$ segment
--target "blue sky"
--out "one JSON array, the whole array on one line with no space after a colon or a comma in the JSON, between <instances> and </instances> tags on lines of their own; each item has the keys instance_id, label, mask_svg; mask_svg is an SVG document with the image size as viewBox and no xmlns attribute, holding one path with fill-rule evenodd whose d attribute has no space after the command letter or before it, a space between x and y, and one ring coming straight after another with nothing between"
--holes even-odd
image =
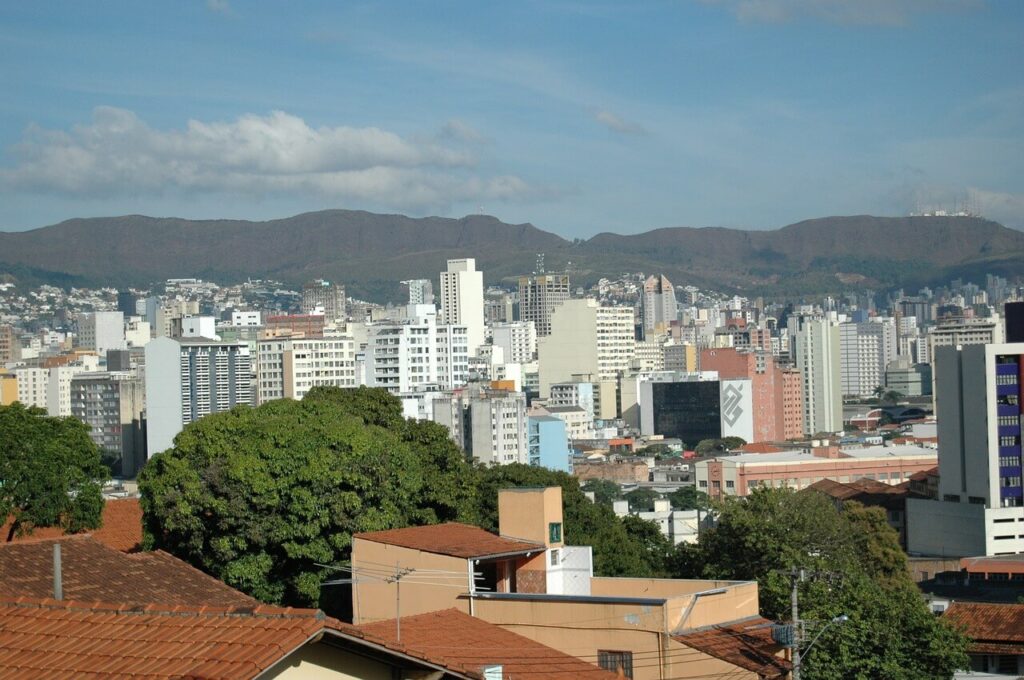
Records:
<instances>
[{"instance_id":1,"label":"blue sky","mask_svg":"<svg viewBox=\"0 0 1024 680\"><path fill-rule=\"evenodd\" d=\"M0 9L0 230L22 230L78 216L129 214L265 219L333 207L422 215L460 216L482 210L511 223L528 222L567 237L587 237L602 231L633 233L667 225L776 228L806 218L842 214L902 215L916 208L949 209L965 200L1006 225L1024 229L1024 2L1001 0L743 0L480 2L244 2L236 0L181 2L6 2Z\"/></svg>"}]
</instances>

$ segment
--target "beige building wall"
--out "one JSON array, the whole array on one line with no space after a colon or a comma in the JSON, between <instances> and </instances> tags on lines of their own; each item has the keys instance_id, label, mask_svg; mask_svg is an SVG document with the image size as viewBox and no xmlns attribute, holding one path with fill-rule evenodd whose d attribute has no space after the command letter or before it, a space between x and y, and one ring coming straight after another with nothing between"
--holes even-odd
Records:
<instances>
[{"instance_id":1,"label":"beige building wall","mask_svg":"<svg viewBox=\"0 0 1024 680\"><path fill-rule=\"evenodd\" d=\"M501 489L498 494L499 518L499 532L501 536L540 543L550 547L561 547L564 543L561 487L549 487L544 489L526 488ZM551 531L554 524L558 525L558 540L552 540ZM539 507L543 512L536 512Z\"/></svg>"},{"instance_id":2,"label":"beige building wall","mask_svg":"<svg viewBox=\"0 0 1024 680\"><path fill-rule=\"evenodd\" d=\"M377 621L394 619L399 612L402 617L455 607L468 613L470 603L458 596L470 591L471 583L470 561L466 559L436 554L355 538L353 542L352 561L356 583L353 589L353 621L356 625ZM430 583L416 582L428 580L424 575L417 579L413 574L404 578L400 588L400 603L396 602L398 598L398 589L395 583L388 583L378 578L383 572L394 573L388 565L453 572L442 579L436 571L431 575ZM463 572L466 578L457 578Z\"/></svg>"},{"instance_id":3,"label":"beige building wall","mask_svg":"<svg viewBox=\"0 0 1024 680\"><path fill-rule=\"evenodd\" d=\"M261 677L276 680L389 680L394 678L392 665L367 658L367 657L319 643L311 643L303 646Z\"/></svg>"},{"instance_id":4,"label":"beige building wall","mask_svg":"<svg viewBox=\"0 0 1024 680\"><path fill-rule=\"evenodd\" d=\"M598 375L597 322L597 302L592 299L576 299L565 301L554 309L551 316L551 335L538 338L538 369L540 381L539 392L541 399L549 396L551 383L571 382L573 374L587 374Z\"/></svg>"},{"instance_id":5,"label":"beige building wall","mask_svg":"<svg viewBox=\"0 0 1024 680\"><path fill-rule=\"evenodd\" d=\"M0 376L0 406L5 406L11 404L18 399L18 386L17 377L12 374L4 374Z\"/></svg>"}]
</instances>

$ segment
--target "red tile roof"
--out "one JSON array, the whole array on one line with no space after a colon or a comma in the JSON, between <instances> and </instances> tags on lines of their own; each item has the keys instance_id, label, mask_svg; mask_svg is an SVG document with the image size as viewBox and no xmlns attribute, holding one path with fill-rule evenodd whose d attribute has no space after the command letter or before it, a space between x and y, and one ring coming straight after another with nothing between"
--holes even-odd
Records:
<instances>
[{"instance_id":1,"label":"red tile roof","mask_svg":"<svg viewBox=\"0 0 1024 680\"><path fill-rule=\"evenodd\" d=\"M114 602L133 605L156 603L163 605L212 606L257 606L257 601L165 552L159 551L127 554L113 549L86 535L49 539L40 539L0 545L0 594L44 599L53 595L53 545L60 542L62 555L62 578L64 597L69 600Z\"/></svg>"},{"instance_id":2,"label":"red tile roof","mask_svg":"<svg viewBox=\"0 0 1024 680\"><path fill-rule=\"evenodd\" d=\"M437 661L417 650L375 636L326 616L318 610L282 608L263 605L241 608L162 606L131 607L115 604L19 598L0 602L0 678L74 677L79 678L111 678L136 677L157 680L175 678L202 678L206 680L239 680L252 678L270 668L323 632L354 645L381 649L433 668L443 668L456 678L482 678L477 670Z\"/></svg>"},{"instance_id":3,"label":"red tile roof","mask_svg":"<svg viewBox=\"0 0 1024 680\"><path fill-rule=\"evenodd\" d=\"M746 453L775 453L782 452L784 449L765 442L755 442L742 445L739 450L740 450Z\"/></svg>"},{"instance_id":4,"label":"red tile roof","mask_svg":"<svg viewBox=\"0 0 1024 680\"><path fill-rule=\"evenodd\" d=\"M549 680L572 680L577 678L599 680L614 680L617 675L540 643L454 609L448 609L414 616L404 617L400 621L402 644L412 649L420 650L438 662L454 663L462 667L479 670L488 665L502 665L505 679L525 677ZM395 622L391 620L359 625L359 629L376 637L393 640L395 636Z\"/></svg>"},{"instance_id":5,"label":"red tile roof","mask_svg":"<svg viewBox=\"0 0 1024 680\"><path fill-rule=\"evenodd\" d=\"M975 641L970 650L981 653L994 645L1012 645L1017 651L1009 653L1024 654L1024 604L998 604L955 602L944 611L943 618L954 624L962 627L966 635Z\"/></svg>"},{"instance_id":6,"label":"red tile roof","mask_svg":"<svg viewBox=\"0 0 1024 680\"><path fill-rule=\"evenodd\" d=\"M475 526L455 522L443 524L422 526L355 534L354 538L438 554L468 559L544 550L545 546L541 544L503 537L489 532Z\"/></svg>"},{"instance_id":7,"label":"red tile roof","mask_svg":"<svg viewBox=\"0 0 1024 680\"><path fill-rule=\"evenodd\" d=\"M742 621L673 636L674 640L743 669L757 673L761 678L780 679L786 677L791 669L790 663L784 659L775 655L781 648L771 637L772 622L761 617L754 617Z\"/></svg>"},{"instance_id":8,"label":"red tile roof","mask_svg":"<svg viewBox=\"0 0 1024 680\"><path fill-rule=\"evenodd\" d=\"M105 502L101 527L88 533L97 540L117 550L128 552L140 549L142 538L142 513L138 499L134 498L108 500ZM53 538L66 535L62 528L50 527L35 528L30 534L14 538L14 542L43 538ZM1 528L0 540L5 540L10 528L10 519Z\"/></svg>"},{"instance_id":9,"label":"red tile roof","mask_svg":"<svg viewBox=\"0 0 1024 680\"><path fill-rule=\"evenodd\" d=\"M915 473L911 475L909 479L915 481L924 481L931 477L935 477L939 474L938 470L938 466L926 470L920 471Z\"/></svg>"}]
</instances>

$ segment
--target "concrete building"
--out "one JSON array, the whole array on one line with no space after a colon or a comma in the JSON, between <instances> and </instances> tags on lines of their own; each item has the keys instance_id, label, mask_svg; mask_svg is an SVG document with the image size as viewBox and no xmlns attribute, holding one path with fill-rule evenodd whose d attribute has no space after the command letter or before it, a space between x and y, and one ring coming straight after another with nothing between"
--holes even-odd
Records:
<instances>
[{"instance_id":1,"label":"concrete building","mask_svg":"<svg viewBox=\"0 0 1024 680\"><path fill-rule=\"evenodd\" d=\"M156 338L145 347L147 428L147 451L150 456L172 447L174 437L187 425L209 414L229 410L239 404L252 404L251 357L247 343L232 343L196 338L188 339Z\"/></svg>"},{"instance_id":2,"label":"concrete building","mask_svg":"<svg viewBox=\"0 0 1024 680\"><path fill-rule=\"evenodd\" d=\"M70 380L70 415L90 426L89 436L101 450L115 453L120 456L119 470L121 477L134 478L147 459L146 450L144 415L145 409L145 387L141 379L128 372L105 372L78 373Z\"/></svg>"},{"instance_id":3,"label":"concrete building","mask_svg":"<svg viewBox=\"0 0 1024 680\"><path fill-rule=\"evenodd\" d=\"M834 323L824 319L798 318L795 336L795 363L802 376L803 383L804 433L809 434L838 432L843 428L839 327Z\"/></svg>"},{"instance_id":4,"label":"concrete building","mask_svg":"<svg viewBox=\"0 0 1024 680\"><path fill-rule=\"evenodd\" d=\"M575 405L557 406L549 405L547 406L535 406L531 414L546 415L561 419L565 424L567 437L569 442L592 439L594 435L593 426L593 420L584 408Z\"/></svg>"},{"instance_id":5,"label":"concrete building","mask_svg":"<svg viewBox=\"0 0 1024 680\"><path fill-rule=\"evenodd\" d=\"M461 325L467 327L467 337L470 355L476 354L477 348L485 343L485 328L483 306L483 273L475 269L475 258L448 260L447 271L440 273L440 308L438 324Z\"/></svg>"},{"instance_id":6,"label":"concrete building","mask_svg":"<svg viewBox=\"0 0 1024 680\"><path fill-rule=\"evenodd\" d=\"M128 348L137 347L144 347L150 340L152 336L152 330L150 324L142 318L137 316L126 318L125 327L125 340Z\"/></svg>"},{"instance_id":7,"label":"concrete building","mask_svg":"<svg viewBox=\"0 0 1024 680\"><path fill-rule=\"evenodd\" d=\"M669 499L658 498L654 500L654 507L652 511L642 511L630 513L628 500L613 501L613 510L617 516L622 517L632 514L646 521L654 523L665 537L675 545L682 543L696 543L701 525L710 526L710 518L708 513L695 510L677 510L672 508Z\"/></svg>"},{"instance_id":8,"label":"concrete building","mask_svg":"<svg viewBox=\"0 0 1024 680\"><path fill-rule=\"evenodd\" d=\"M1004 342L1004 333L1002 320L998 317L983 319L950 319L929 328L927 335L928 355L934 363L937 347L961 346L983 344L998 344Z\"/></svg>"},{"instance_id":9,"label":"concrete building","mask_svg":"<svg viewBox=\"0 0 1024 680\"><path fill-rule=\"evenodd\" d=\"M588 421L592 424L598 413L596 406L595 383L583 381L551 384L547 403L547 407L579 407L585 411Z\"/></svg>"},{"instance_id":10,"label":"concrete building","mask_svg":"<svg viewBox=\"0 0 1024 680\"><path fill-rule=\"evenodd\" d=\"M48 415L56 417L72 416L72 408L71 387L73 377L81 373L99 371L99 356L84 354L78 356L77 360L66 364L57 365L50 367L46 386L47 394L47 409Z\"/></svg>"},{"instance_id":11,"label":"concrete building","mask_svg":"<svg viewBox=\"0 0 1024 680\"><path fill-rule=\"evenodd\" d=\"M665 350L668 336L660 336L650 335L647 340L635 341L634 357L631 363L631 369L640 372L665 371Z\"/></svg>"},{"instance_id":12,"label":"concrete building","mask_svg":"<svg viewBox=\"0 0 1024 680\"><path fill-rule=\"evenodd\" d=\"M18 382L17 377L14 373L6 372L0 368L0 406L7 406L18 400Z\"/></svg>"},{"instance_id":13,"label":"concrete building","mask_svg":"<svg viewBox=\"0 0 1024 680\"><path fill-rule=\"evenodd\" d=\"M215 340L219 340L216 330L216 319L212 316L189 315L181 318L180 323L181 324L180 333L176 333L174 337L189 338L203 338Z\"/></svg>"},{"instance_id":14,"label":"concrete building","mask_svg":"<svg viewBox=\"0 0 1024 680\"><path fill-rule=\"evenodd\" d=\"M4 364L16 361L21 358L20 349L20 343L12 325L0 325L0 369Z\"/></svg>"},{"instance_id":15,"label":"concrete building","mask_svg":"<svg viewBox=\"0 0 1024 680\"><path fill-rule=\"evenodd\" d=\"M17 379L17 400L26 406L34 406L43 409L47 409L47 400L49 376L49 369L36 366L19 366L11 369Z\"/></svg>"},{"instance_id":16,"label":"concrete building","mask_svg":"<svg viewBox=\"0 0 1024 680\"><path fill-rule=\"evenodd\" d=\"M747 379L721 380L716 372L677 374L665 372L640 376L637 380L640 430L642 436L660 436L679 439L691 448L702 440L736 436L749 442L753 440L754 414L751 381Z\"/></svg>"},{"instance_id":17,"label":"concrete building","mask_svg":"<svg viewBox=\"0 0 1024 680\"><path fill-rule=\"evenodd\" d=\"M354 534L351 566L356 576L352 601L356 624L392 619L400 587L402 614L415 614L455 608L486 621L495 622L533 640L596 662L603 668L635 680L730 677L738 680L783 679L789 672L788 662L778 656L781 647L771 641L771 622L759 617L757 582L593 577L591 547L566 545L560 487L501 489L498 497L499 533L493 534L465 524L452 523ZM408 578L399 585L393 579L363 578L359 575L379 574L380 565L394 565L396 572L446 574L450 579Z\"/></svg>"},{"instance_id":18,"label":"concrete building","mask_svg":"<svg viewBox=\"0 0 1024 680\"><path fill-rule=\"evenodd\" d=\"M1022 405L1024 401L1024 342L937 348L935 359L936 398L939 442L939 500L908 500L908 550L912 553L942 556L1000 555L1024 552L1024 490L1022 486Z\"/></svg>"},{"instance_id":19,"label":"concrete building","mask_svg":"<svg viewBox=\"0 0 1024 680\"><path fill-rule=\"evenodd\" d=\"M787 487L798 491L826 478L847 484L862 478L895 485L908 481L913 474L930 469L936 464L937 456L935 449L913 446L873 446L861 448L841 448L827 445L808 451L797 450L774 453L750 453L698 461L694 466L697 488L715 498L727 496L745 496L758 487Z\"/></svg>"},{"instance_id":20,"label":"concrete building","mask_svg":"<svg viewBox=\"0 0 1024 680\"><path fill-rule=\"evenodd\" d=\"M664 346L663 350L664 358L664 370L668 371L689 372L694 372L699 370L698 359L698 350L696 345L688 343L675 343Z\"/></svg>"},{"instance_id":21,"label":"concrete building","mask_svg":"<svg viewBox=\"0 0 1024 680\"><path fill-rule=\"evenodd\" d=\"M665 275L649 276L644 284L643 295L641 299L644 334L667 334L670 322L677 320L677 305L674 288Z\"/></svg>"},{"instance_id":22,"label":"concrete building","mask_svg":"<svg viewBox=\"0 0 1024 680\"><path fill-rule=\"evenodd\" d=\"M547 397L552 384L572 381L574 375L594 375L598 381L615 380L627 370L634 354L633 310L626 307L600 307L594 299L570 299L559 306L553 311L550 335L538 338L538 366L540 377L540 397Z\"/></svg>"},{"instance_id":23,"label":"concrete building","mask_svg":"<svg viewBox=\"0 0 1024 680\"><path fill-rule=\"evenodd\" d=\"M355 343L352 338L340 335L326 335L318 337L297 337L281 336L262 339L258 342L257 365L257 404L281 398L302 399L310 389L317 386L358 387L355 371Z\"/></svg>"},{"instance_id":24,"label":"concrete building","mask_svg":"<svg viewBox=\"0 0 1024 680\"><path fill-rule=\"evenodd\" d=\"M425 309L421 305L408 322L375 324L367 327L367 342L365 350L365 384L372 387L384 387L396 395L420 391L431 385L444 389L454 389L468 382L470 349L469 332L467 326L451 324L436 325L434 315L422 313Z\"/></svg>"},{"instance_id":25,"label":"concrete building","mask_svg":"<svg viewBox=\"0 0 1024 680\"><path fill-rule=\"evenodd\" d=\"M433 401L433 421L448 427L451 439L472 459L488 465L498 465L529 462L528 432L525 395L517 392L476 388L466 388L451 392L447 399L438 398Z\"/></svg>"},{"instance_id":26,"label":"concrete building","mask_svg":"<svg viewBox=\"0 0 1024 680\"><path fill-rule=\"evenodd\" d=\"M528 448L529 464L559 471L571 472L571 464L572 454L568 446L568 438L565 422L561 419L548 415L530 415L527 420L528 430Z\"/></svg>"},{"instance_id":27,"label":"concrete building","mask_svg":"<svg viewBox=\"0 0 1024 680\"><path fill-rule=\"evenodd\" d=\"M750 381L753 413L753 439L747 442L765 442L785 439L786 404L784 398L784 371L777 363L770 351L758 350L739 351L735 348L701 350L701 364L703 371L716 371L722 380L742 379Z\"/></svg>"},{"instance_id":28,"label":"concrete building","mask_svg":"<svg viewBox=\"0 0 1024 680\"><path fill-rule=\"evenodd\" d=\"M124 316L122 312L116 311L85 312L78 315L78 336L77 347L93 350L100 356L105 356L108 349L124 349L126 345L124 327Z\"/></svg>"},{"instance_id":29,"label":"concrete building","mask_svg":"<svg viewBox=\"0 0 1024 680\"><path fill-rule=\"evenodd\" d=\"M417 279L402 282L408 287L408 303L411 305L434 305L435 301L432 282L427 279Z\"/></svg>"},{"instance_id":30,"label":"concrete building","mask_svg":"<svg viewBox=\"0 0 1024 680\"><path fill-rule=\"evenodd\" d=\"M533 321L538 338L550 335L551 331L551 317L555 308L571 298L569 276L566 274L542 274L537 276L520 277L518 287L520 321Z\"/></svg>"},{"instance_id":31,"label":"concrete building","mask_svg":"<svg viewBox=\"0 0 1024 680\"><path fill-rule=\"evenodd\" d=\"M459 324L443 324L435 327L436 338L437 382L439 387L444 390L456 389L467 384L470 379L470 363L471 351L468 326Z\"/></svg>"},{"instance_id":32,"label":"concrete building","mask_svg":"<svg viewBox=\"0 0 1024 680\"><path fill-rule=\"evenodd\" d=\"M323 280L318 278L303 285L301 308L303 314L313 314L322 313L327 321L330 322L347 319L345 290L342 285Z\"/></svg>"},{"instance_id":33,"label":"concrete building","mask_svg":"<svg viewBox=\"0 0 1024 680\"><path fill-rule=\"evenodd\" d=\"M853 396L863 398L871 396L877 387L884 385L887 365L897 357L897 335L894 320L886 318L878 318L870 321L858 323L843 323L839 325L840 369L840 383L843 396Z\"/></svg>"},{"instance_id":34,"label":"concrete building","mask_svg":"<svg viewBox=\"0 0 1024 680\"><path fill-rule=\"evenodd\" d=\"M504 353L504 361L511 363L527 363L536 359L537 343L537 333L534 320L499 323L492 324L492 341L494 346L503 348Z\"/></svg>"},{"instance_id":35,"label":"concrete building","mask_svg":"<svg viewBox=\"0 0 1024 680\"><path fill-rule=\"evenodd\" d=\"M235 327L258 327L262 325L262 313L259 311L235 310L231 312L230 321L230 326Z\"/></svg>"},{"instance_id":36,"label":"concrete building","mask_svg":"<svg viewBox=\"0 0 1024 680\"><path fill-rule=\"evenodd\" d=\"M910 359L905 357L900 357L886 365L884 386L886 390L897 392L908 397L931 396L933 382L931 365L927 363L912 363Z\"/></svg>"}]
</instances>

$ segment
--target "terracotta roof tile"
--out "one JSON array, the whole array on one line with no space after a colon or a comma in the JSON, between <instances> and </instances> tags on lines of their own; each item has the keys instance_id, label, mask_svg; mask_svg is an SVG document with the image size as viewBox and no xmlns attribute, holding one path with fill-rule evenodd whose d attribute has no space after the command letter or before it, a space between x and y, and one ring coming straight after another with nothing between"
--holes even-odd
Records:
<instances>
[{"instance_id":1,"label":"terracotta roof tile","mask_svg":"<svg viewBox=\"0 0 1024 680\"><path fill-rule=\"evenodd\" d=\"M114 549L126 552L135 551L141 549L142 533L142 511L138 499L133 498L106 500L102 516L102 524L100 528L87 533L97 540ZM64 536L65 532L59 527L41 527L35 529L29 534L14 537L13 542L23 542L41 539L50 539ZM5 541L11 522L9 518L2 527L0 538Z\"/></svg>"},{"instance_id":2,"label":"terracotta roof tile","mask_svg":"<svg viewBox=\"0 0 1024 680\"><path fill-rule=\"evenodd\" d=\"M617 675L555 649L454 609L449 609L401 618L401 641L407 648L419 650L423 656L443 665L453 664L478 672L485 666L502 665L504 678L530 677L539 680L572 680L577 678L597 680L614 680ZM395 620L389 620L360 625L359 629L376 637L391 641L395 640Z\"/></svg>"},{"instance_id":3,"label":"terracotta roof tile","mask_svg":"<svg viewBox=\"0 0 1024 680\"><path fill-rule=\"evenodd\" d=\"M955 602L944 611L943 618L956 625L963 627L966 635L977 643L997 643L1001 644L1014 643L1024 654L1024 604L999 604Z\"/></svg>"},{"instance_id":4,"label":"terracotta roof tile","mask_svg":"<svg viewBox=\"0 0 1024 680\"><path fill-rule=\"evenodd\" d=\"M4 596L49 597L53 592L53 544L61 544L63 593L66 599L109 602L112 609L138 607L155 602L164 608L175 605L237 607L256 607L257 601L174 557L161 551L126 554L101 543L92 536L80 535L45 540L41 539L18 543L0 544L0 591Z\"/></svg>"},{"instance_id":5,"label":"terracotta roof tile","mask_svg":"<svg viewBox=\"0 0 1024 680\"><path fill-rule=\"evenodd\" d=\"M444 523L444 524L421 526L355 534L354 538L433 553L469 559L501 554L544 550L545 546L537 543L502 537L475 526L459 523Z\"/></svg>"},{"instance_id":6,"label":"terracotta roof tile","mask_svg":"<svg viewBox=\"0 0 1024 680\"><path fill-rule=\"evenodd\" d=\"M772 622L759 616L732 624L717 626L693 632L672 636L674 640L741 668L757 673L761 678L785 678L789 672L790 666L788 661L775 655L781 648L771 637Z\"/></svg>"}]
</instances>

